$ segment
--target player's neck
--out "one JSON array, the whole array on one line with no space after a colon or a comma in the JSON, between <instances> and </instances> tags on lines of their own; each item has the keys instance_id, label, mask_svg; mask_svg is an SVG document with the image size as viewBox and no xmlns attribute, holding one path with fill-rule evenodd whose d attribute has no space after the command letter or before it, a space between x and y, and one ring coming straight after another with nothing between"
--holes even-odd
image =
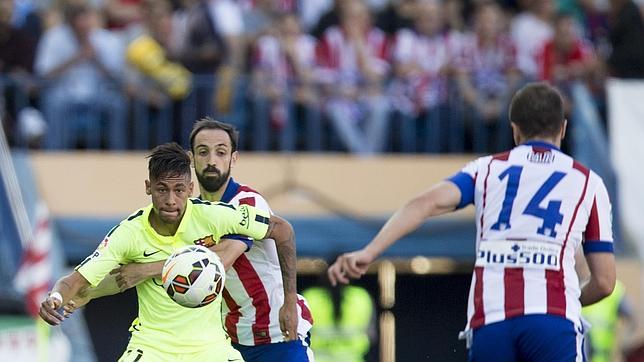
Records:
<instances>
[{"instance_id":1,"label":"player's neck","mask_svg":"<svg viewBox=\"0 0 644 362\"><path fill-rule=\"evenodd\" d=\"M520 140L519 144L523 144L531 142L538 142L547 143L556 146L557 148L561 148L561 140L558 138L537 137L536 137L532 138L528 138Z\"/></svg>"},{"instance_id":2,"label":"player's neck","mask_svg":"<svg viewBox=\"0 0 644 362\"><path fill-rule=\"evenodd\" d=\"M200 186L200 197L202 200L213 201L219 201L223 198L222 197L226 190L231 178L229 177L225 183L216 191L214 192L210 192L205 189L201 184Z\"/></svg>"},{"instance_id":3,"label":"player's neck","mask_svg":"<svg viewBox=\"0 0 644 362\"><path fill-rule=\"evenodd\" d=\"M162 236L174 236L179 226L180 222L182 218L176 223L172 224L168 224L163 222L159 217L153 209L150 213L148 220L153 230L158 234Z\"/></svg>"}]
</instances>

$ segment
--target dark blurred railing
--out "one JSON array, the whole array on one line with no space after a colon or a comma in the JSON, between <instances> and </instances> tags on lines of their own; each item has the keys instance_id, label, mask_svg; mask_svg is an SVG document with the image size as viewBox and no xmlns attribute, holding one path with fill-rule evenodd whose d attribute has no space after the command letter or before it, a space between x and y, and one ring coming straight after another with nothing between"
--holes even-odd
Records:
<instances>
[{"instance_id":1,"label":"dark blurred railing","mask_svg":"<svg viewBox=\"0 0 644 362\"><path fill-rule=\"evenodd\" d=\"M318 152L331 151L342 152L346 150L323 110L323 103L304 106L293 104L287 95L280 102L284 113L280 121L276 121L270 101L254 92L248 77L239 77L230 91L229 111L218 110L215 103L217 84L215 77L195 77L191 91L184 99L151 104L141 100L135 95L127 96L120 84L103 84L93 97L78 102L65 95L65 91L41 82L27 91L12 78L2 77L0 81L7 118L6 126L10 133L11 144L15 147L23 147L34 143L29 138L34 132L34 121L23 118L33 117L39 111L47 128L40 143L43 148L54 150L80 149L148 149L159 143L174 140L187 147L188 136L194 120L206 115L234 124L241 132L240 149L256 151L309 151ZM480 120L473 110L465 105L456 91L451 91L448 103L434 109L426 115L417 117L403 114L390 107L384 151L412 153L467 152L486 153L509 147L511 143L510 130L505 119L496 124L487 124ZM29 109L28 115L23 114L25 109Z\"/></svg>"}]
</instances>

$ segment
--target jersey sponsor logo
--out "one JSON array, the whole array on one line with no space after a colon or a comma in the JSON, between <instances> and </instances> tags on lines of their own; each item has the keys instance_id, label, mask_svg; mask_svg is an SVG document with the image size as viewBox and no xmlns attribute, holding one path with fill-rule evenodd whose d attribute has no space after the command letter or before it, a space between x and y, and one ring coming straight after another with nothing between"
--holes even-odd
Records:
<instances>
[{"instance_id":1,"label":"jersey sponsor logo","mask_svg":"<svg viewBox=\"0 0 644 362\"><path fill-rule=\"evenodd\" d=\"M160 252L162 250L158 250L150 252L149 253L146 249L143 253L144 258L145 257L148 257Z\"/></svg>"},{"instance_id":2,"label":"jersey sponsor logo","mask_svg":"<svg viewBox=\"0 0 644 362\"><path fill-rule=\"evenodd\" d=\"M196 245L200 245L205 247L209 247L215 245L215 241L212 234L199 239L195 240L192 242Z\"/></svg>"},{"instance_id":3,"label":"jersey sponsor logo","mask_svg":"<svg viewBox=\"0 0 644 362\"><path fill-rule=\"evenodd\" d=\"M511 268L520 268L556 270L560 270L560 256L561 246L551 243L532 241L481 241L477 255L476 266L486 267L496 265Z\"/></svg>"},{"instance_id":4,"label":"jersey sponsor logo","mask_svg":"<svg viewBox=\"0 0 644 362\"><path fill-rule=\"evenodd\" d=\"M245 205L244 207L240 207L239 209L242 215L242 219L239 224L240 226L248 228L249 224L249 211L247 207Z\"/></svg>"},{"instance_id":5,"label":"jersey sponsor logo","mask_svg":"<svg viewBox=\"0 0 644 362\"><path fill-rule=\"evenodd\" d=\"M543 164L550 163L554 162L555 156L555 154L549 150L545 151L541 152L537 151L533 151L527 154L527 160L530 162Z\"/></svg>"}]
</instances>

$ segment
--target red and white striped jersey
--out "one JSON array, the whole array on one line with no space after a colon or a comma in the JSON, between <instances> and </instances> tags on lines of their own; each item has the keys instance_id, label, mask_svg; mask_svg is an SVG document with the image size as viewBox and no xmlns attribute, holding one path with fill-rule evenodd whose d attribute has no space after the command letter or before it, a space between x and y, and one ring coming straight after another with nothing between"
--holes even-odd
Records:
<instances>
[{"instance_id":1,"label":"red and white striped jersey","mask_svg":"<svg viewBox=\"0 0 644 362\"><path fill-rule=\"evenodd\" d=\"M255 241L249 251L241 255L227 272L222 306L225 317L224 326L233 343L250 346L281 342L284 340L279 324L279 311L283 304L284 296L282 277L275 241L271 239L266 239L259 241ZM244 204L254 206L272 213L266 200L257 192L245 185L238 184L231 178L221 200L236 206ZM313 322L310 311L303 297L298 294L298 335L303 339L311 327Z\"/></svg>"},{"instance_id":2,"label":"red and white striped jersey","mask_svg":"<svg viewBox=\"0 0 644 362\"><path fill-rule=\"evenodd\" d=\"M360 69L357 50L355 45L347 37L342 29L338 26L333 26L326 30L316 49L316 54L318 65L318 77L320 81L330 84L337 83L343 84L356 85L363 81L364 76ZM364 41L366 50L367 63L373 73L386 74L389 69L389 64L387 60L388 42L386 35L383 31L373 26L365 35Z\"/></svg>"},{"instance_id":3,"label":"red and white striped jersey","mask_svg":"<svg viewBox=\"0 0 644 362\"><path fill-rule=\"evenodd\" d=\"M472 202L476 208L477 235L476 248L477 256L469 294L467 330L514 317L530 314L548 314L565 317L580 326L580 289L575 267L575 252L581 244L585 252L613 252L611 206L605 186L599 176L553 146L542 142L529 142L504 153L480 158L472 162L450 179L460 188L462 195L460 208Z\"/></svg>"}]
</instances>

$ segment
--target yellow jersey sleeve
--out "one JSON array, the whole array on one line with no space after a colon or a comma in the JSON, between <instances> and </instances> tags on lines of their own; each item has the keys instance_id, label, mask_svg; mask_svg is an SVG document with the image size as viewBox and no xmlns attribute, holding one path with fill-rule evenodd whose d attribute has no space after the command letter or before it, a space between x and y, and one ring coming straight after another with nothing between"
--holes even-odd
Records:
<instances>
[{"instance_id":1,"label":"yellow jersey sleeve","mask_svg":"<svg viewBox=\"0 0 644 362\"><path fill-rule=\"evenodd\" d=\"M119 224L109 232L102 242L98 245L97 249L75 268L93 287L97 286L105 277L109 272L120 265L125 263L130 245L137 239L133 232L126 226Z\"/></svg>"},{"instance_id":2,"label":"yellow jersey sleeve","mask_svg":"<svg viewBox=\"0 0 644 362\"><path fill-rule=\"evenodd\" d=\"M207 216L214 227L217 235L216 240L224 236L235 235L243 235L256 240L260 240L264 239L268 231L270 218L270 214L263 210L247 205L240 205L236 207L225 203L217 203L208 208Z\"/></svg>"}]
</instances>

